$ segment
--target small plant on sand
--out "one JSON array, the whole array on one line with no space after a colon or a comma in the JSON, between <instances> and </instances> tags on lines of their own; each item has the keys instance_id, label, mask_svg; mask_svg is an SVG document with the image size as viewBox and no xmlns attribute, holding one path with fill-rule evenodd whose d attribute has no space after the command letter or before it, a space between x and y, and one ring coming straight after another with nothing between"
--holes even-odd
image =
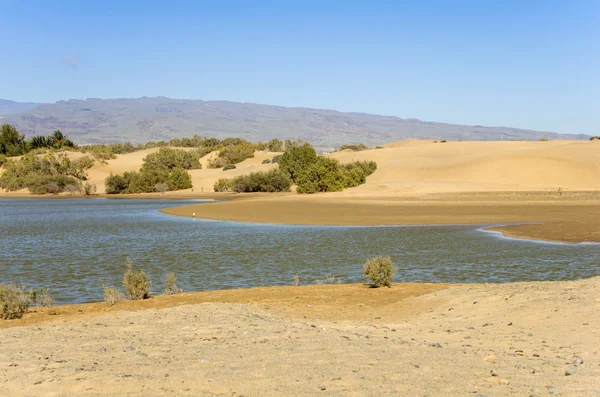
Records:
<instances>
[{"instance_id":1,"label":"small plant on sand","mask_svg":"<svg viewBox=\"0 0 600 397\"><path fill-rule=\"evenodd\" d=\"M182 290L178 288L177 283L177 279L176 275L172 272L170 272L166 275L165 280L165 294L169 295L174 294L181 292L183 292Z\"/></svg>"},{"instance_id":2,"label":"small plant on sand","mask_svg":"<svg viewBox=\"0 0 600 397\"><path fill-rule=\"evenodd\" d=\"M295 286L298 286L300 282L300 278L298 273L296 273L293 278Z\"/></svg>"},{"instance_id":3,"label":"small plant on sand","mask_svg":"<svg viewBox=\"0 0 600 397\"><path fill-rule=\"evenodd\" d=\"M123 278L123 285L125 289L125 292L128 298L134 300L146 299L151 296L150 289L151 282L146 273L142 270L134 270L133 265L130 259L126 257L125 261L126 271Z\"/></svg>"},{"instance_id":4,"label":"small plant on sand","mask_svg":"<svg viewBox=\"0 0 600 397\"><path fill-rule=\"evenodd\" d=\"M31 303L38 307L45 307L49 308L53 306L54 302L53 298L51 297L49 289L45 288L38 289L40 290L31 289L28 291L29 297Z\"/></svg>"},{"instance_id":5,"label":"small plant on sand","mask_svg":"<svg viewBox=\"0 0 600 397\"><path fill-rule=\"evenodd\" d=\"M8 320L13 319L21 318L28 308L31 303L31 295L26 290L25 286L5 285L0 284L0 318Z\"/></svg>"},{"instance_id":6,"label":"small plant on sand","mask_svg":"<svg viewBox=\"0 0 600 397\"><path fill-rule=\"evenodd\" d=\"M394 266L390 257L388 256L378 256L367 260L362 269L365 276L371 280L371 286L375 288L384 286L391 287L391 283L395 276L396 267Z\"/></svg>"},{"instance_id":7,"label":"small plant on sand","mask_svg":"<svg viewBox=\"0 0 600 397\"><path fill-rule=\"evenodd\" d=\"M104 284L100 284L103 289L104 294L103 298L105 303L106 303L110 306L114 305L124 299L122 292L118 289Z\"/></svg>"}]
</instances>

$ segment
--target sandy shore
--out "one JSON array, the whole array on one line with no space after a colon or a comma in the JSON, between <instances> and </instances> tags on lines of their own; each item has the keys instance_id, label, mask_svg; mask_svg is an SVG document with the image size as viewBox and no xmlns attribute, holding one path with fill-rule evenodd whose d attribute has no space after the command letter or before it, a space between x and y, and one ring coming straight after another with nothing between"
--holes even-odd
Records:
<instances>
[{"instance_id":1,"label":"sandy shore","mask_svg":"<svg viewBox=\"0 0 600 397\"><path fill-rule=\"evenodd\" d=\"M492 228L513 237L575 243L586 241L600 241L600 192L571 192L567 194L546 192L495 192L490 193L440 194L401 196L350 196L343 194L326 194L309 196L287 195L248 197L237 195L237 200L177 207L163 210L167 214L191 217L193 212L199 218L248 222L279 223L303 225L403 225L537 223Z\"/></svg>"},{"instance_id":2,"label":"sandy shore","mask_svg":"<svg viewBox=\"0 0 600 397\"><path fill-rule=\"evenodd\" d=\"M125 302L107 310L103 304L58 307L55 315L37 313L13 322L0 321L0 396L276 396L312 396L316 395L353 396L408 395L413 396L597 396L600 392L600 285L600 277L581 281L449 286L445 285L399 284L390 289L372 289L359 285L262 288L247 290L219 291L154 298L144 302Z\"/></svg>"}]
</instances>

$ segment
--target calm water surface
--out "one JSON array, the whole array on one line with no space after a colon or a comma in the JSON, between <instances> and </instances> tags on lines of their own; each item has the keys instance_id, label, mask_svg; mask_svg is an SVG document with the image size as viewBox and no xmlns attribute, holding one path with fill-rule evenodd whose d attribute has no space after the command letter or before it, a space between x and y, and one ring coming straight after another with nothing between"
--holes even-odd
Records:
<instances>
[{"instance_id":1,"label":"calm water surface","mask_svg":"<svg viewBox=\"0 0 600 397\"><path fill-rule=\"evenodd\" d=\"M565 245L506 239L481 231L479 226L375 227L332 227L249 224L195 220L170 216L157 211L162 208L191 204L189 201L159 200L53 199L0 199L0 283L17 283L37 287L50 287L57 303L85 302L103 299L99 282L119 286L124 269L123 258L128 256L148 273L154 283L153 290L159 293L164 287L161 282L168 271L176 272L181 287L187 291L222 289L268 285L291 285L295 273L299 273L302 284L311 284L330 275L349 283L366 281L360 273L361 265L367 257L389 254L400 267L397 281L470 283L576 279L600 274L600 245Z\"/></svg>"}]
</instances>

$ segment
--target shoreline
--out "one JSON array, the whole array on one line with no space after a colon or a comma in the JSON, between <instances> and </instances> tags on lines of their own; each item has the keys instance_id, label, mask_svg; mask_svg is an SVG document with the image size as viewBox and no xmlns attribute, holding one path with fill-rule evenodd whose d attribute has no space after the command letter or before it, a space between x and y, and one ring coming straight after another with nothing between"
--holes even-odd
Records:
<instances>
[{"instance_id":1,"label":"shoreline","mask_svg":"<svg viewBox=\"0 0 600 397\"><path fill-rule=\"evenodd\" d=\"M398 197L355 196L339 194L326 194L312 196L284 195L275 197L255 196L202 204L181 206L159 210L165 214L191 218L194 212L197 219L266 224L321 226L390 226L451 225L492 225L485 231L500 232L506 237L528 240L574 244L600 242L600 215L597 210L600 205L600 200L597 192L584 197L566 198L548 195L540 192L536 195L529 192L524 194L456 194Z\"/></svg>"}]
</instances>

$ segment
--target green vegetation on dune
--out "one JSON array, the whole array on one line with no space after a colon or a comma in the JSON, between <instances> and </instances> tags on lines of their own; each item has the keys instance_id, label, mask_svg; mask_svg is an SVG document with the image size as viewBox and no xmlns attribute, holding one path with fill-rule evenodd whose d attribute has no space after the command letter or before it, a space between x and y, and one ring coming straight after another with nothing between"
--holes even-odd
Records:
<instances>
[{"instance_id":1,"label":"green vegetation on dune","mask_svg":"<svg viewBox=\"0 0 600 397\"><path fill-rule=\"evenodd\" d=\"M245 175L241 175L231 179L219 179L215 184L213 189L217 192L234 192L239 193L262 192L285 192L290 191L292 181L286 173L278 169L274 169L266 172L256 172Z\"/></svg>"},{"instance_id":2,"label":"green vegetation on dune","mask_svg":"<svg viewBox=\"0 0 600 397\"><path fill-rule=\"evenodd\" d=\"M164 183L169 191L188 189L192 187L191 177L187 171L188 170L201 168L200 159L199 155L193 151L187 151L179 149L161 148L158 152L152 153L147 156L143 159L143 164L139 172L126 172L119 175L111 174L105 181L106 193L111 194L134 193L165 192Z\"/></svg>"},{"instance_id":3,"label":"green vegetation on dune","mask_svg":"<svg viewBox=\"0 0 600 397\"><path fill-rule=\"evenodd\" d=\"M342 165L337 160L323 156L318 156L315 150L310 144L297 141L287 141L285 153L272 161L279 164L279 169L239 176L232 179L221 179L215 183L214 188L217 192L231 191L239 193L248 192L277 192L288 191L294 182L297 186L297 193L308 194L320 192L334 192L357 186L366 182L366 178L376 170L377 166L374 161L358 161Z\"/></svg>"},{"instance_id":4,"label":"green vegetation on dune","mask_svg":"<svg viewBox=\"0 0 600 397\"><path fill-rule=\"evenodd\" d=\"M87 180L87 171L94 165L94 160L89 157L83 157L72 161L65 153L60 153L56 156L51 153L41 156L29 153L17 160L9 160L3 165L4 171L0 177L0 187L8 191L17 191L26 188L33 194L44 194L48 193L57 194L66 191L78 191L85 192L85 188L81 182Z\"/></svg>"}]
</instances>

